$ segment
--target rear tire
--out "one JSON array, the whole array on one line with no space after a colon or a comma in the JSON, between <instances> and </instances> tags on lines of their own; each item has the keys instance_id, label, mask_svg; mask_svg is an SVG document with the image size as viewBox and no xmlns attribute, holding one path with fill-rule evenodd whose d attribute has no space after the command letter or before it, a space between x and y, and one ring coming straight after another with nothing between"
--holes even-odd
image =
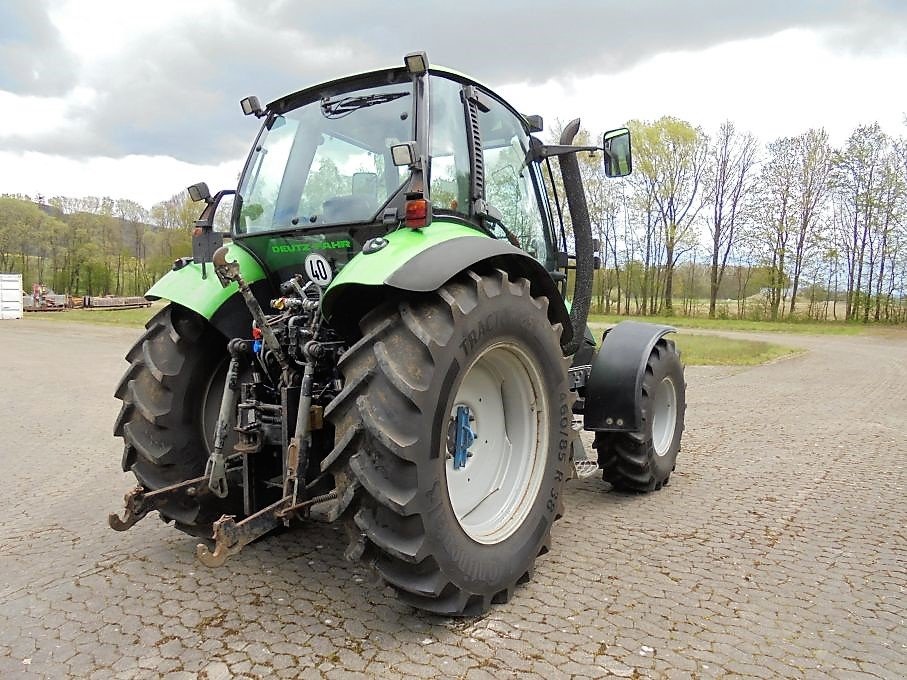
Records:
<instances>
[{"instance_id":1,"label":"rear tire","mask_svg":"<svg viewBox=\"0 0 907 680\"><path fill-rule=\"evenodd\" d=\"M188 309L171 303L146 323L146 330L125 357L130 363L114 394L123 403L114 428L114 434L124 439L123 470L133 472L141 485L148 490L155 490L200 476L204 473L223 389L227 358L226 341L205 319ZM225 514L242 515L241 500L236 493L222 500L210 493L199 499L185 496L160 508L161 518L174 521L178 529L195 536L211 538L213 522Z\"/></svg>"},{"instance_id":2,"label":"rear tire","mask_svg":"<svg viewBox=\"0 0 907 680\"><path fill-rule=\"evenodd\" d=\"M673 341L662 338L653 348L647 361L641 394L642 431L633 433L598 432L593 445L598 452L598 462L603 471L603 479L619 490L646 492L657 490L667 485L675 467L683 430L686 404L683 368L679 354Z\"/></svg>"},{"instance_id":3,"label":"rear tire","mask_svg":"<svg viewBox=\"0 0 907 680\"><path fill-rule=\"evenodd\" d=\"M478 615L493 602L507 602L517 584L531 578L535 558L548 549L551 524L562 514L562 484L569 474L573 395L568 388L566 362L560 350L560 327L549 322L546 297L532 298L527 279L512 280L502 271L482 277L470 270L431 294L381 306L367 315L360 324L364 336L339 361L346 385L324 414L334 423L336 447L324 462L340 485L361 486L348 511L355 524L351 554L362 554L404 601L418 608L444 615ZM472 409L477 438L465 465L455 468L448 444L450 424L459 404Z\"/></svg>"}]
</instances>

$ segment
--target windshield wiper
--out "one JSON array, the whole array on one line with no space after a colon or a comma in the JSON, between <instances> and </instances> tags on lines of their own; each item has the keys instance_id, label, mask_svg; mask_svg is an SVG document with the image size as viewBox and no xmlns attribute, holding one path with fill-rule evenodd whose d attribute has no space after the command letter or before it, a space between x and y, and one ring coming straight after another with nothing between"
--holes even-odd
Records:
<instances>
[{"instance_id":1,"label":"windshield wiper","mask_svg":"<svg viewBox=\"0 0 907 680\"><path fill-rule=\"evenodd\" d=\"M359 109L386 103L411 94L405 91L403 92L396 92L345 97L335 100L328 98L321 99L321 108L324 116L328 118L341 118Z\"/></svg>"}]
</instances>

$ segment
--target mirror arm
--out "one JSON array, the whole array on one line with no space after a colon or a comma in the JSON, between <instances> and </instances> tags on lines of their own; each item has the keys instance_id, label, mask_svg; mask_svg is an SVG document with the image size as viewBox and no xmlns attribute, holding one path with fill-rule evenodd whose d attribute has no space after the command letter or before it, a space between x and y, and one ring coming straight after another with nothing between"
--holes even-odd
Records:
<instances>
[{"instance_id":1,"label":"mirror arm","mask_svg":"<svg viewBox=\"0 0 907 680\"><path fill-rule=\"evenodd\" d=\"M224 196L237 194L235 190L226 189L218 191L214 196L205 199L206 205L198 219L194 223L195 229L209 230L213 228L215 212L220 202Z\"/></svg>"},{"instance_id":2,"label":"mirror arm","mask_svg":"<svg viewBox=\"0 0 907 680\"><path fill-rule=\"evenodd\" d=\"M201 265L202 278L207 279L206 262L211 260L212 253L223 244L223 234L214 234L213 229L215 213L220 202L225 195L236 195L236 191L229 189L219 190L215 195L204 198L206 205L198 219L194 223L194 227L192 235L193 255L193 260Z\"/></svg>"},{"instance_id":3,"label":"mirror arm","mask_svg":"<svg viewBox=\"0 0 907 680\"><path fill-rule=\"evenodd\" d=\"M552 145L538 144L540 145L532 145L529 152L534 162L555 156L559 156L584 151L604 151L603 147L597 146Z\"/></svg>"}]
</instances>

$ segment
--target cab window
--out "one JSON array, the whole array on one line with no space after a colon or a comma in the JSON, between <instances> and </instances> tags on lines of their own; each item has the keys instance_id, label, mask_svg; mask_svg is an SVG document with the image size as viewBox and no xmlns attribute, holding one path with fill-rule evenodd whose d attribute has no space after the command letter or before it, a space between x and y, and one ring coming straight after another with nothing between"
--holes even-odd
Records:
<instances>
[{"instance_id":1,"label":"cab window","mask_svg":"<svg viewBox=\"0 0 907 680\"><path fill-rule=\"evenodd\" d=\"M469 201L470 165L465 117L460 94L462 84L435 76L430 84L430 109L431 127L430 150L431 159L430 174L430 189L431 201L434 212L451 212L468 216L470 209Z\"/></svg>"},{"instance_id":2,"label":"cab window","mask_svg":"<svg viewBox=\"0 0 907 680\"><path fill-rule=\"evenodd\" d=\"M547 267L551 268L553 252L539 205L539 197L531 168L525 164L529 143L521 121L509 109L493 99L489 111L479 115L485 171L485 186L486 202L501 213L504 225L518 240L520 247ZM494 230L496 237L506 238L506 233L499 225Z\"/></svg>"}]
</instances>

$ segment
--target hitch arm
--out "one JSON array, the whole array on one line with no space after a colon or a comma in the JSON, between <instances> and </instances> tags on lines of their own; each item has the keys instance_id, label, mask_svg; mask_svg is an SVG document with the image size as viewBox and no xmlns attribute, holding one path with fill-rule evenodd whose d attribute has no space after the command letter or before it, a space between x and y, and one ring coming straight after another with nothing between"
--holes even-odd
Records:
<instances>
[{"instance_id":1,"label":"hitch arm","mask_svg":"<svg viewBox=\"0 0 907 680\"><path fill-rule=\"evenodd\" d=\"M114 531L124 531L130 528L152 511L157 510L171 500L181 495L195 496L203 494L207 486L208 476L192 479L151 492L147 492L142 486L138 486L128 492L124 497L125 507L123 518L114 513L108 515L108 524Z\"/></svg>"},{"instance_id":2,"label":"hitch arm","mask_svg":"<svg viewBox=\"0 0 907 680\"><path fill-rule=\"evenodd\" d=\"M328 502L337 498L337 492L332 492L295 504L291 504L292 496L287 496L237 523L234 516L224 515L213 524L213 539L216 545L212 552L204 543L197 544L196 555L201 563L211 568L222 566L229 557L240 552L246 545L286 522L292 514L318 504Z\"/></svg>"},{"instance_id":3,"label":"hitch arm","mask_svg":"<svg viewBox=\"0 0 907 680\"><path fill-rule=\"evenodd\" d=\"M209 489L220 498L225 498L228 494L228 486L226 478L226 463L228 458L232 457L237 454L225 455L223 451L227 436L236 417L239 375L239 362L241 357L248 354L251 349L247 340L235 339L228 342L228 350L231 355L214 436L214 445L206 465L205 473L209 480Z\"/></svg>"},{"instance_id":4,"label":"hitch arm","mask_svg":"<svg viewBox=\"0 0 907 680\"><path fill-rule=\"evenodd\" d=\"M244 546L267 533L277 527L281 522L275 513L286 504L286 498L282 499L237 523L234 516L224 515L213 524L214 551L210 551L206 545L201 543L197 544L196 553L198 560L207 567L217 567L222 565L226 562L227 558L240 552Z\"/></svg>"}]
</instances>

